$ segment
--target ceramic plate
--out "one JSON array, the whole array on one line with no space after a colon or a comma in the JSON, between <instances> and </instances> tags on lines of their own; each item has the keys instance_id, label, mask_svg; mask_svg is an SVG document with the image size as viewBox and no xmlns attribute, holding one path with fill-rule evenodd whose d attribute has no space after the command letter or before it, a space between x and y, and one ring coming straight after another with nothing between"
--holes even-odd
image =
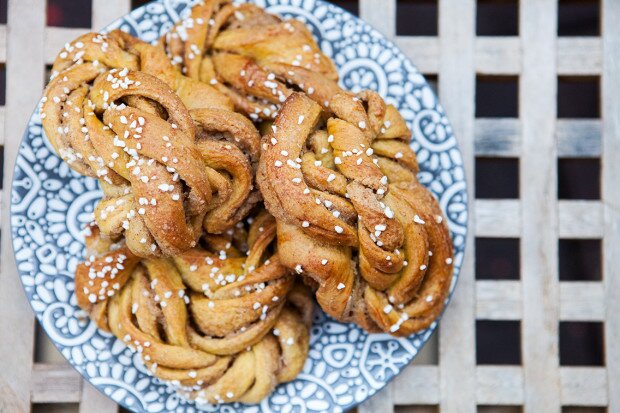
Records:
<instances>
[{"instance_id":1,"label":"ceramic plate","mask_svg":"<svg viewBox=\"0 0 620 413\"><path fill-rule=\"evenodd\" d=\"M295 381L279 386L270 397L258 405L239 405L199 406L179 398L171 388L148 374L139 357L112 336L97 329L78 308L74 292L73 273L84 252L83 226L91 220L94 206L101 193L96 180L79 176L57 157L42 131L39 113L35 111L30 120L16 162L11 195L11 216L13 243L18 270L27 296L43 328L67 360L93 385L120 404L136 412L194 412L198 410L213 412L342 412L371 397L411 362L436 328L436 323L424 331L405 339L395 339L387 335L369 335L353 325L336 322L318 311L311 331L310 352L303 371ZM455 249L453 292L462 261L467 227L467 194L461 155L447 117L428 83L402 52L366 23L337 7L321 0L253 0L257 4L278 15L300 19L310 27L323 51L336 62L344 88L354 91L370 88L377 91L400 110L413 132L412 146L417 154L421 169L419 178L435 195L448 218ZM154 41L189 12L190 0L159 0L139 8L108 26L106 30L120 28L146 41Z\"/></svg>"}]
</instances>

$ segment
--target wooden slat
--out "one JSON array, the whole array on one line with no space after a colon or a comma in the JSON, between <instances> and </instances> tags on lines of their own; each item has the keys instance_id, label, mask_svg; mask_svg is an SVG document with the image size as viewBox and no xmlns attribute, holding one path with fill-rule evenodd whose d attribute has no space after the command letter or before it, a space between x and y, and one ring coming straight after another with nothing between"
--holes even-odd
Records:
<instances>
[{"instance_id":1,"label":"wooden slat","mask_svg":"<svg viewBox=\"0 0 620 413\"><path fill-rule=\"evenodd\" d=\"M524 397L523 369L518 366L477 366L475 375L476 385L476 403L483 405L519 405L523 403ZM604 406L608 398L606 373L604 368L589 367L585 368L560 367L562 405ZM74 403L80 401L80 375L69 366L38 364L34 366L32 391L34 403ZM394 403L398 405L420 404L431 405L440 403L439 386L439 370L437 366L409 366L394 381L392 387ZM92 395L99 396L99 392L92 387ZM373 410L378 413L385 410ZM93 409L89 411L100 411Z\"/></svg>"},{"instance_id":2,"label":"wooden slat","mask_svg":"<svg viewBox=\"0 0 620 413\"><path fill-rule=\"evenodd\" d=\"M476 221L475 234L479 237L521 237L521 221L528 219L528 215L522 217L521 204L519 200L485 200L476 200L476 207L475 211ZM576 239L601 238L604 232L603 215L603 206L600 201L578 200L560 200L558 204L559 234L560 238Z\"/></svg>"},{"instance_id":3,"label":"wooden slat","mask_svg":"<svg viewBox=\"0 0 620 413\"><path fill-rule=\"evenodd\" d=\"M521 66L520 41L519 37L497 37L485 36L476 38L476 72L480 74L497 75L518 74Z\"/></svg>"},{"instance_id":4,"label":"wooden slat","mask_svg":"<svg viewBox=\"0 0 620 413\"><path fill-rule=\"evenodd\" d=\"M89 413L93 412L102 413L116 413L118 410L118 406L116 402L98 390L86 380L82 381L79 413Z\"/></svg>"},{"instance_id":5,"label":"wooden slat","mask_svg":"<svg viewBox=\"0 0 620 413\"><path fill-rule=\"evenodd\" d=\"M523 405L526 396L524 390L531 385L525 381L523 368L519 366L478 366L475 373L476 383L476 402L480 405ZM594 367L579 368L573 367L562 367L557 370L559 377L561 400L561 405L584 406L603 406L608 402L607 379L605 369ZM437 404L439 396L438 387L438 368L434 366L417 366L405 370L402 374L402 378L397 378L394 387L394 400L399 405L430 405ZM546 409L542 411L548 412L552 409Z\"/></svg>"},{"instance_id":6,"label":"wooden slat","mask_svg":"<svg viewBox=\"0 0 620 413\"><path fill-rule=\"evenodd\" d=\"M477 381L477 400L480 405L519 405L523 403L524 397L524 386L523 371L521 367L515 366L479 366L476 371Z\"/></svg>"},{"instance_id":7,"label":"wooden slat","mask_svg":"<svg viewBox=\"0 0 620 413\"><path fill-rule=\"evenodd\" d=\"M476 38L476 67L477 73L499 75L518 75L522 69L521 54L521 40L517 37L485 37ZM557 39L557 72L561 75L596 75L601 72L602 50L600 38L592 37L566 37Z\"/></svg>"},{"instance_id":8,"label":"wooden slat","mask_svg":"<svg viewBox=\"0 0 620 413\"><path fill-rule=\"evenodd\" d=\"M522 349L524 376L527 385L525 389L524 412L560 412L560 395L558 367L558 327L559 307L557 221L556 204L557 182L555 126L557 80L554 54L549 51L555 50L557 27L557 0L521 0L519 12L519 32L522 40L523 68L519 86L519 107L522 124L523 154L520 165L520 191L522 202L521 274L524 296L529 301L523 307L522 334Z\"/></svg>"},{"instance_id":9,"label":"wooden slat","mask_svg":"<svg viewBox=\"0 0 620 413\"><path fill-rule=\"evenodd\" d=\"M603 49L604 53L602 80L602 106L603 133L602 138L604 151L602 159L602 197L605 210L604 215L603 270L606 315L605 330L605 350L609 395L608 412L620 412L620 340L620 271L617 260L620 253L620 185L620 164L617 159L620 152L620 84L620 26L617 19L620 14L620 2L613 0L602 0Z\"/></svg>"},{"instance_id":10,"label":"wooden slat","mask_svg":"<svg viewBox=\"0 0 620 413\"><path fill-rule=\"evenodd\" d=\"M0 106L0 146L4 145L4 138L5 128L4 128L6 116L5 117L6 110L5 106Z\"/></svg>"},{"instance_id":11,"label":"wooden slat","mask_svg":"<svg viewBox=\"0 0 620 413\"><path fill-rule=\"evenodd\" d=\"M521 281L495 281L485 280L476 282L476 315L477 319L501 320L520 320L523 314L522 291Z\"/></svg>"},{"instance_id":12,"label":"wooden slat","mask_svg":"<svg viewBox=\"0 0 620 413\"><path fill-rule=\"evenodd\" d=\"M479 237L499 237L503 238L510 237L516 238L520 236L521 220L521 206L519 200L481 200L476 200L475 218L475 235Z\"/></svg>"},{"instance_id":13,"label":"wooden slat","mask_svg":"<svg viewBox=\"0 0 620 413\"><path fill-rule=\"evenodd\" d=\"M577 157L582 158L599 157L601 153L601 120L582 119L576 120L558 119L556 125L556 136L558 140L558 157Z\"/></svg>"},{"instance_id":14,"label":"wooden slat","mask_svg":"<svg viewBox=\"0 0 620 413\"><path fill-rule=\"evenodd\" d=\"M393 381L393 388L394 402L398 405L417 404L434 405L440 403L439 378L439 370L436 366L416 365L410 365Z\"/></svg>"},{"instance_id":15,"label":"wooden slat","mask_svg":"<svg viewBox=\"0 0 620 413\"><path fill-rule=\"evenodd\" d=\"M560 369L560 375L562 391L561 392L562 404L573 406L606 406L608 402L607 379L607 375L604 368L588 367L564 367ZM610 392L612 395L618 390L610 388ZM608 410L610 413L614 410Z\"/></svg>"},{"instance_id":16,"label":"wooden slat","mask_svg":"<svg viewBox=\"0 0 620 413\"><path fill-rule=\"evenodd\" d=\"M66 43L70 42L81 35L82 35L89 30L82 28L47 27L45 30L44 59L45 64L52 64L54 61L57 55Z\"/></svg>"},{"instance_id":17,"label":"wooden slat","mask_svg":"<svg viewBox=\"0 0 620 413\"><path fill-rule=\"evenodd\" d=\"M80 401L81 389L81 376L72 367L67 364L36 364L33 366L31 398L33 403L76 403Z\"/></svg>"},{"instance_id":18,"label":"wooden slat","mask_svg":"<svg viewBox=\"0 0 620 413\"><path fill-rule=\"evenodd\" d=\"M562 282L560 285L560 318L564 321L603 321L605 316L604 299L604 288L602 283L598 282Z\"/></svg>"},{"instance_id":19,"label":"wooden slat","mask_svg":"<svg viewBox=\"0 0 620 413\"><path fill-rule=\"evenodd\" d=\"M392 383L390 383L376 394L358 406L358 413L373 413L377 412L394 413L394 404L392 387Z\"/></svg>"},{"instance_id":20,"label":"wooden slat","mask_svg":"<svg viewBox=\"0 0 620 413\"><path fill-rule=\"evenodd\" d=\"M7 56L6 75L6 100L9 104L6 109L4 156L4 193L1 210L8 211L10 204L10 191L14 162L22 134L32 109L38 100L43 86L43 29L45 22L45 11L39 0L22 0L8 2L8 21L12 28L6 32ZM11 245L12 241L9 226L9 214L3 212L1 237L0 300L2 307L0 314L0 329L3 333L0 343L0 412L28 412L30 408L31 382L34 339L34 317L23 291L18 277ZM27 48L23 43L24 39L29 39Z\"/></svg>"},{"instance_id":21,"label":"wooden slat","mask_svg":"<svg viewBox=\"0 0 620 413\"><path fill-rule=\"evenodd\" d=\"M602 46L601 39L597 37L559 37L557 41L557 59L558 63L557 70L559 75L595 75L600 74L601 70L602 56Z\"/></svg>"},{"instance_id":22,"label":"wooden slat","mask_svg":"<svg viewBox=\"0 0 620 413\"><path fill-rule=\"evenodd\" d=\"M7 30L6 25L0 25L0 62L6 62L7 52Z\"/></svg>"},{"instance_id":23,"label":"wooden slat","mask_svg":"<svg viewBox=\"0 0 620 413\"><path fill-rule=\"evenodd\" d=\"M92 0L92 24L93 30L98 31L108 24L128 13L131 8L131 0Z\"/></svg>"},{"instance_id":24,"label":"wooden slat","mask_svg":"<svg viewBox=\"0 0 620 413\"><path fill-rule=\"evenodd\" d=\"M396 0L359 0L360 17L375 28L389 39L393 39L396 35L396 26L395 22L396 18Z\"/></svg>"},{"instance_id":25,"label":"wooden slat","mask_svg":"<svg viewBox=\"0 0 620 413\"><path fill-rule=\"evenodd\" d=\"M603 206L600 201L578 200L560 200L558 205L559 217L559 236L562 238L601 238L604 232L603 213Z\"/></svg>"},{"instance_id":26,"label":"wooden slat","mask_svg":"<svg viewBox=\"0 0 620 413\"><path fill-rule=\"evenodd\" d=\"M475 48L475 0L439 0L439 26L440 44L439 87L440 99L451 119L454 132L459 141L468 182L473 182L474 161L475 157L474 140L475 64L474 60ZM467 246L457 288L450 306L445 313L440 327L439 342L439 368L440 410L448 412L456 411L464 413L476 411L475 390L475 378L471 373L475 367L475 287L474 264L474 231L469 231L467 237ZM471 208L475 208L474 193L470 185L469 200ZM475 217L470 215L469 227L475 227Z\"/></svg>"},{"instance_id":27,"label":"wooden slat","mask_svg":"<svg viewBox=\"0 0 620 413\"><path fill-rule=\"evenodd\" d=\"M520 128L520 120L512 118L478 118L475 122L475 148L477 156L496 157L516 157L520 156L521 150L520 137L521 133Z\"/></svg>"},{"instance_id":28,"label":"wooden slat","mask_svg":"<svg viewBox=\"0 0 620 413\"><path fill-rule=\"evenodd\" d=\"M477 118L475 124L476 155L483 157L519 157L521 153L521 123L519 119L511 118ZM599 157L601 153L601 121L585 119L558 119L556 126L556 134L558 149L558 157L563 158L590 158Z\"/></svg>"},{"instance_id":29,"label":"wooden slat","mask_svg":"<svg viewBox=\"0 0 620 413\"><path fill-rule=\"evenodd\" d=\"M522 285L520 281L491 280L478 280L476 284L476 319L505 320L520 320L523 316L523 306L528 305L529 300L523 301L522 292ZM560 320L565 321L603 321L605 316L603 283L598 282L561 282L559 287L560 293Z\"/></svg>"},{"instance_id":30,"label":"wooden slat","mask_svg":"<svg viewBox=\"0 0 620 413\"><path fill-rule=\"evenodd\" d=\"M417 68L423 73L428 73L433 74L438 72L439 64L439 39L436 37L421 37L399 36L394 39L396 44L413 62L414 60Z\"/></svg>"}]
</instances>

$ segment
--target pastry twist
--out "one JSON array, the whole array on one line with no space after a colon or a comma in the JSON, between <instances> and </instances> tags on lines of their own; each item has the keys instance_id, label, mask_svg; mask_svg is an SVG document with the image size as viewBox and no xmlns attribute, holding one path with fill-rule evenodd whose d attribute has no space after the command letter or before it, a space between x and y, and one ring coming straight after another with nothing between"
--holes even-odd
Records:
<instances>
[{"instance_id":1,"label":"pastry twist","mask_svg":"<svg viewBox=\"0 0 620 413\"><path fill-rule=\"evenodd\" d=\"M129 248L139 256L160 255L173 255L192 247L200 233L200 222L210 232L221 232L231 227L246 214L259 197L253 189L254 164L257 160L259 148L259 135L250 121L232 111L230 100L211 86L185 77L172 67L163 50L140 41L123 32L116 31L108 35L86 34L67 46L57 58L42 106L43 126L54 148L73 169L85 175L99 178L106 197L97 207L96 218L102 231L110 236L126 235ZM127 68L106 70L125 65L143 70L139 72ZM191 108L196 127L186 108Z\"/></svg>"},{"instance_id":2,"label":"pastry twist","mask_svg":"<svg viewBox=\"0 0 620 413\"><path fill-rule=\"evenodd\" d=\"M370 331L384 331L403 337L428 326L440 313L449 290L452 273L452 248L448 229L436 199L415 179L418 168L415 155L408 145L410 133L403 119L392 105L387 105L375 92L365 92L355 97L345 94L335 95L331 102L332 117L323 126L320 106L302 94L295 93L287 100L275 121L273 130L265 138L265 149L262 154L257 179L267 208L278 220L278 247L282 263L316 282L316 298L326 312L339 320L355 322Z\"/></svg>"},{"instance_id":3,"label":"pastry twist","mask_svg":"<svg viewBox=\"0 0 620 413\"><path fill-rule=\"evenodd\" d=\"M90 91L90 86L97 76L111 68L126 68L130 70L137 70L139 66L138 58L124 49L116 40L103 34L88 33L67 44L57 57L54 63L50 80L41 102L41 118L44 131L55 150L66 163L80 174L93 177L103 176L106 182L112 185L122 183L120 177L112 174L101 159L91 153L91 145L84 138L83 128L85 128L83 112L83 103Z\"/></svg>"},{"instance_id":4,"label":"pastry twist","mask_svg":"<svg viewBox=\"0 0 620 413\"><path fill-rule=\"evenodd\" d=\"M95 218L105 234L116 237L125 235L128 247L137 255L146 256L157 254L174 255L193 247L201 232L201 225L210 205L212 196L209 177L200 153L194 145L195 137L195 125L187 110L178 97L159 79L141 72L113 69L96 77L88 100L84 104L85 127L82 140L92 143L91 148L97 151L91 157L99 156L106 167L128 182L129 186L122 191L108 191L95 210Z\"/></svg>"},{"instance_id":5,"label":"pastry twist","mask_svg":"<svg viewBox=\"0 0 620 413\"><path fill-rule=\"evenodd\" d=\"M333 62L323 54L305 25L294 19L284 21L252 4L233 5L231 0L206 0L193 7L190 17L181 21L162 38L161 42L174 65L188 77L212 84L231 98L238 110L245 113L254 120L268 120L274 118L281 105L296 89L305 91L310 97L327 108L332 96L340 91L337 82L338 76Z\"/></svg>"},{"instance_id":6,"label":"pastry twist","mask_svg":"<svg viewBox=\"0 0 620 413\"><path fill-rule=\"evenodd\" d=\"M109 331L140 353L145 364L156 377L178 384L180 393L204 403L233 402L258 403L280 383L294 379L302 368L307 356L312 308L312 299L303 287L294 285L294 276L279 263L278 255L270 255L269 248L275 237L275 220L265 212L255 219L247 234L237 229L235 236L208 236L204 249L193 249L173 259L138 259L124 246L113 246L99 235L95 226L87 239L89 251L94 254L84 263L79 265L76 274L76 290L79 305L87 311L99 327ZM246 257L239 237L249 248Z\"/></svg>"}]
</instances>

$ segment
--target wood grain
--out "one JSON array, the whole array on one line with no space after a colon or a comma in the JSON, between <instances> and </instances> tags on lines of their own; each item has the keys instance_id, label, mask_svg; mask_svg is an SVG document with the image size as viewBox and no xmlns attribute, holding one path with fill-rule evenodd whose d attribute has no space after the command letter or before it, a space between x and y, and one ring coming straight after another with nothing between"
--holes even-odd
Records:
<instances>
[{"instance_id":1,"label":"wood grain","mask_svg":"<svg viewBox=\"0 0 620 413\"><path fill-rule=\"evenodd\" d=\"M440 99L450 117L455 134L459 142L468 183L473 182L473 176L475 154L474 137L474 124L475 74L474 62L475 48L475 0L439 0L439 30L440 44L439 85ZM472 374L475 368L475 286L474 263L474 231L469 230L467 238L467 246L456 291L448 308L443 317L439 332L439 386L441 395L439 404L441 411L465 413L476 411L475 388L475 378ZM475 206L473 187L469 185L469 211L474 210ZM470 213L469 228L475 227L475 215Z\"/></svg>"},{"instance_id":2,"label":"wood grain","mask_svg":"<svg viewBox=\"0 0 620 413\"><path fill-rule=\"evenodd\" d=\"M19 22L6 32L7 46L7 77L6 100L11 103L6 107L6 114L4 152L4 178L3 189L11 188L12 170L18 147L29 116L40 96L43 85L43 39L45 19L45 13L39 0L11 1L8 6L8 22ZM30 412L30 394L32 370L34 337L34 317L22 289L17 273L12 248L9 214L3 213L2 218L0 283L0 300L2 307L0 314L0 329L3 333L0 342L0 385L0 411L23 412ZM8 211L10 203L10 190L4 190L2 200L1 211ZM30 44L27 48L22 43L26 38Z\"/></svg>"},{"instance_id":3,"label":"wood grain","mask_svg":"<svg viewBox=\"0 0 620 413\"><path fill-rule=\"evenodd\" d=\"M527 384L524 394L524 412L561 412L560 396L558 341L559 293L558 269L557 212L557 171L555 159L557 155L555 132L557 75L555 56L548 51L556 49L557 17L557 2L552 0L521 0L519 10L523 60L519 91L519 110L522 120L522 154L520 165L520 188L522 209L521 272L523 296L528 302L523 306L522 335L522 354L524 379Z\"/></svg>"},{"instance_id":4,"label":"wood grain","mask_svg":"<svg viewBox=\"0 0 620 413\"><path fill-rule=\"evenodd\" d=\"M613 0L602 0L603 25L603 48L604 52L602 86L603 145L604 151L602 158L602 197L605 208L604 217L604 225L603 256L603 275L605 290L605 349L609 395L608 412L620 411L620 340L620 273L620 269L617 264L620 251L620 164L617 157L620 152L620 75L620 26L617 21L620 14L620 2Z\"/></svg>"}]
</instances>

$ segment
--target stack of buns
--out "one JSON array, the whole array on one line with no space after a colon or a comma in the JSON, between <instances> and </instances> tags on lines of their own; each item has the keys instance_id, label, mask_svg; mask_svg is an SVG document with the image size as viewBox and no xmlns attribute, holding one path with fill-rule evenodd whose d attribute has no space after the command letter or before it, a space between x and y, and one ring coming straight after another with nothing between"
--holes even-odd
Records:
<instances>
[{"instance_id":1,"label":"stack of buns","mask_svg":"<svg viewBox=\"0 0 620 413\"><path fill-rule=\"evenodd\" d=\"M354 322L369 332L406 336L428 327L443 309L451 282L453 253L447 224L434 196L417 181L417 159L409 144L411 133L397 109L372 90L354 94L339 88L335 64L321 52L307 27L295 20L283 20L252 4L235 5L229 0L206 0L194 6L189 17L179 22L154 45L117 30L106 34L89 33L66 45L56 58L40 109L44 132L59 156L76 172L98 179L104 194L86 231L87 255L75 274L77 302L100 328L110 332L140 354L152 374L175 385L180 393L200 403L261 402L278 384L295 379L307 358L314 299L329 316L344 322Z\"/></svg>"}]
</instances>

